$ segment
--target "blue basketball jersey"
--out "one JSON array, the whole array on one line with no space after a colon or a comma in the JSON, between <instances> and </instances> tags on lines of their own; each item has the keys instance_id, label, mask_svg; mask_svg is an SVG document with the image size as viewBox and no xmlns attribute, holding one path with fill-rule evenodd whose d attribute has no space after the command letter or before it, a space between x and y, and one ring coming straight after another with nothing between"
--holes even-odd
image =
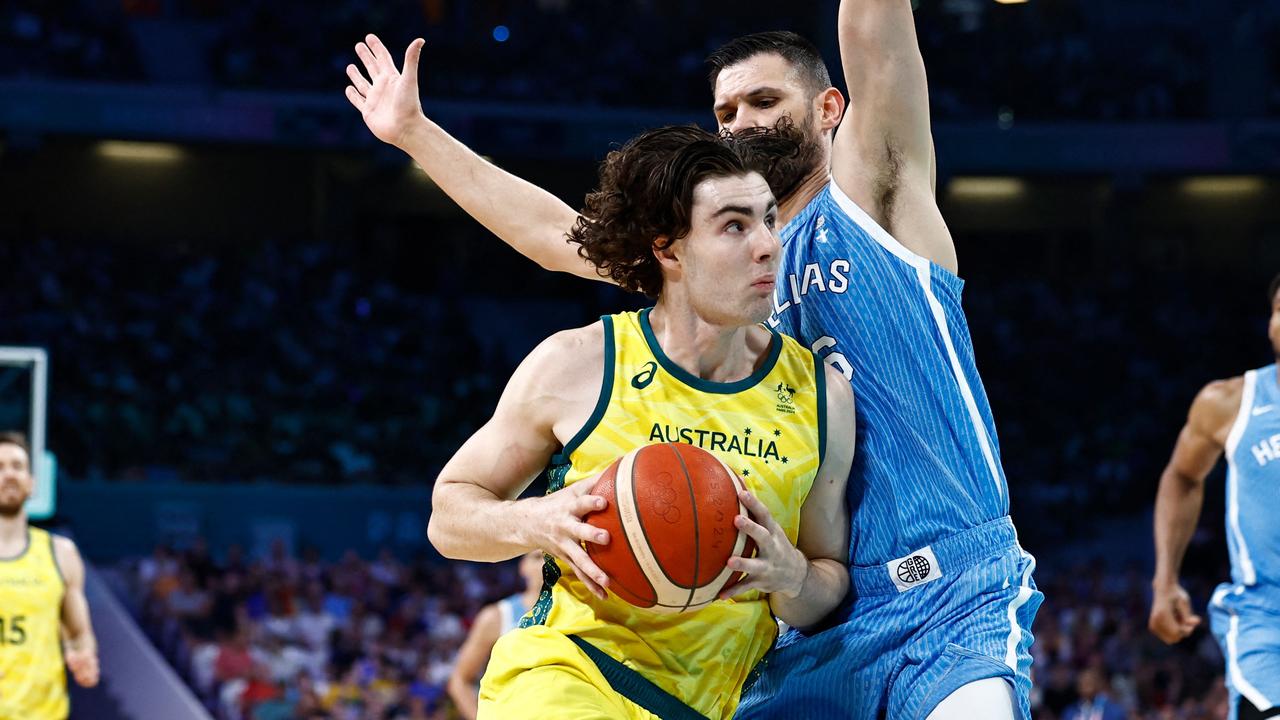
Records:
<instances>
[{"instance_id":1,"label":"blue basketball jersey","mask_svg":"<svg viewBox=\"0 0 1280 720\"><path fill-rule=\"evenodd\" d=\"M1277 384L1277 365L1272 365L1245 373L1240 409L1228 436L1225 450L1228 463L1226 517L1227 536L1234 584L1247 586L1262 584L1280 588L1280 525L1275 518L1276 508L1280 507L1280 388Z\"/></svg>"},{"instance_id":2,"label":"blue basketball jersey","mask_svg":"<svg viewBox=\"0 0 1280 720\"><path fill-rule=\"evenodd\" d=\"M521 617L527 613L529 608L524 602L522 594L518 593L507 597L497 602L501 620L500 635L504 635L508 632L518 627Z\"/></svg>"},{"instance_id":3,"label":"blue basketball jersey","mask_svg":"<svg viewBox=\"0 0 1280 720\"><path fill-rule=\"evenodd\" d=\"M771 325L800 340L849 378L856 396L856 450L847 492L851 514L850 564L862 566L882 565L938 540L1008 515L1008 495L991 409L976 367L970 334L961 305L962 279L904 247L875 222L832 182L782 230L782 257Z\"/></svg>"}]
</instances>

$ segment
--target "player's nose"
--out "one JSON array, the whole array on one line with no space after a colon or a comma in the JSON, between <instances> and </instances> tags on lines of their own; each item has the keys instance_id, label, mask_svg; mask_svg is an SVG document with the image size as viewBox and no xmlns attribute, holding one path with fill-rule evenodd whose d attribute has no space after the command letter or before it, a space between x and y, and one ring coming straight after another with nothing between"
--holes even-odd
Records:
<instances>
[{"instance_id":1,"label":"player's nose","mask_svg":"<svg viewBox=\"0 0 1280 720\"><path fill-rule=\"evenodd\" d=\"M727 129L734 133L744 130L754 128L760 125L757 114L748 110L737 113L733 120L727 125Z\"/></svg>"},{"instance_id":2,"label":"player's nose","mask_svg":"<svg viewBox=\"0 0 1280 720\"><path fill-rule=\"evenodd\" d=\"M758 262L769 262L777 256L780 248L780 240L775 230L761 225L760 229L756 234L753 250L754 259Z\"/></svg>"}]
</instances>

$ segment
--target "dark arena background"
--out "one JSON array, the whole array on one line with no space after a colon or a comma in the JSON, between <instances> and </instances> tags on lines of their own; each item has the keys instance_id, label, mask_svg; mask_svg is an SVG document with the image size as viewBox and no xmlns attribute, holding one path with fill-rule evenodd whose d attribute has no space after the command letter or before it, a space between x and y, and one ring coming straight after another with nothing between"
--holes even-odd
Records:
<instances>
[{"instance_id":1,"label":"dark arena background","mask_svg":"<svg viewBox=\"0 0 1280 720\"><path fill-rule=\"evenodd\" d=\"M456 654L481 606L522 589L515 565L446 562L426 540L432 484L445 460L488 417L512 369L545 336L643 302L605 285L547 271L518 255L459 210L406 155L375 140L343 95L355 42L377 32L399 63L410 39L425 37L420 83L426 115L493 162L580 207L604 152L642 129L673 123L712 124L704 56L737 34L790 28L814 40L838 77L837 1L712 4L663 0L335 0L11 0L0 12L0 429L41 434L39 525L74 538L88 565L88 598L100 647L102 682L90 691L72 685L72 717L96 720L274 719L415 720L461 717L447 690ZM1222 465L1207 480L1204 510L1184 563L1183 581L1204 624L1183 642L1168 647L1147 630L1153 568L1152 511L1158 482L1193 398L1205 383L1270 363L1268 284L1280 270L1280 3L1273 0L917 0L914 16L930 85L939 205L956 241L974 347L994 412L1020 543L1035 556L1044 603L1035 622L1032 709L1037 720L1080 717L1081 703L1105 691L1121 719L1227 718L1223 655L1208 628L1208 596L1228 576Z\"/></svg>"}]
</instances>

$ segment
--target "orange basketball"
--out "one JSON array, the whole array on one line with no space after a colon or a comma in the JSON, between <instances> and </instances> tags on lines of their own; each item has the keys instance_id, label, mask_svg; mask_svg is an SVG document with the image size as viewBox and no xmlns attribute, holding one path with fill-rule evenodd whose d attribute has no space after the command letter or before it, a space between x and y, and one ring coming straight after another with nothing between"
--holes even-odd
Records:
<instances>
[{"instance_id":1,"label":"orange basketball","mask_svg":"<svg viewBox=\"0 0 1280 720\"><path fill-rule=\"evenodd\" d=\"M735 473L711 453L688 444L668 443L640 447L615 461L598 480L592 491L609 502L604 510L588 514L585 521L610 533L608 545L586 544L590 557L610 578L609 590L630 604L663 612L679 612L696 609L712 602L724 588L742 576L725 567L730 556L750 557L755 552L754 542L734 526L734 516L748 513L736 494L744 487Z\"/></svg>"}]
</instances>

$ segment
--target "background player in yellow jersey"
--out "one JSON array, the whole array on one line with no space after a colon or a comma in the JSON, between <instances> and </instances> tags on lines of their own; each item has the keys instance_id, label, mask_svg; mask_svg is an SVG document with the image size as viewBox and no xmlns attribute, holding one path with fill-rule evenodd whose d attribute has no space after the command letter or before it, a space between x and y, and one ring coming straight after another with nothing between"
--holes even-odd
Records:
<instances>
[{"instance_id":1,"label":"background player in yellow jersey","mask_svg":"<svg viewBox=\"0 0 1280 720\"><path fill-rule=\"evenodd\" d=\"M779 248L774 197L744 150L696 128L668 128L644 134L609 156L573 237L590 260L623 287L659 297L653 309L607 317L589 326L558 333L537 347L515 372L491 419L456 453L437 479L429 530L434 545L449 558L500 561L537 548L558 559L546 567L548 586L521 628L499 639L481 686L480 718L728 718L738 703L742 683L776 637L775 616L794 626L811 626L837 605L848 590L845 482L854 451L847 441L824 448L824 436L853 438L853 398L848 383L799 344L760 325L770 309ZM671 615L641 610L605 593L609 580L589 559L581 543L608 543L608 534L581 521L584 514L604 507L604 499L588 494L596 476L621 454L656 438L738 438L708 449L738 471L751 493L743 495L750 516L735 520L760 546L758 557L729 561L749 576L724 599L696 612ZM514 500L553 457L550 493L546 497ZM765 437L777 453L742 453Z\"/></svg>"},{"instance_id":2,"label":"background player in yellow jersey","mask_svg":"<svg viewBox=\"0 0 1280 720\"><path fill-rule=\"evenodd\" d=\"M24 438L17 433L0 433L0 718L28 720L60 720L68 716L69 708L63 665L64 660L78 684L90 688L98 683L97 648L84 591L84 566L73 541L29 526L23 505L34 490L29 451Z\"/></svg>"}]
</instances>

